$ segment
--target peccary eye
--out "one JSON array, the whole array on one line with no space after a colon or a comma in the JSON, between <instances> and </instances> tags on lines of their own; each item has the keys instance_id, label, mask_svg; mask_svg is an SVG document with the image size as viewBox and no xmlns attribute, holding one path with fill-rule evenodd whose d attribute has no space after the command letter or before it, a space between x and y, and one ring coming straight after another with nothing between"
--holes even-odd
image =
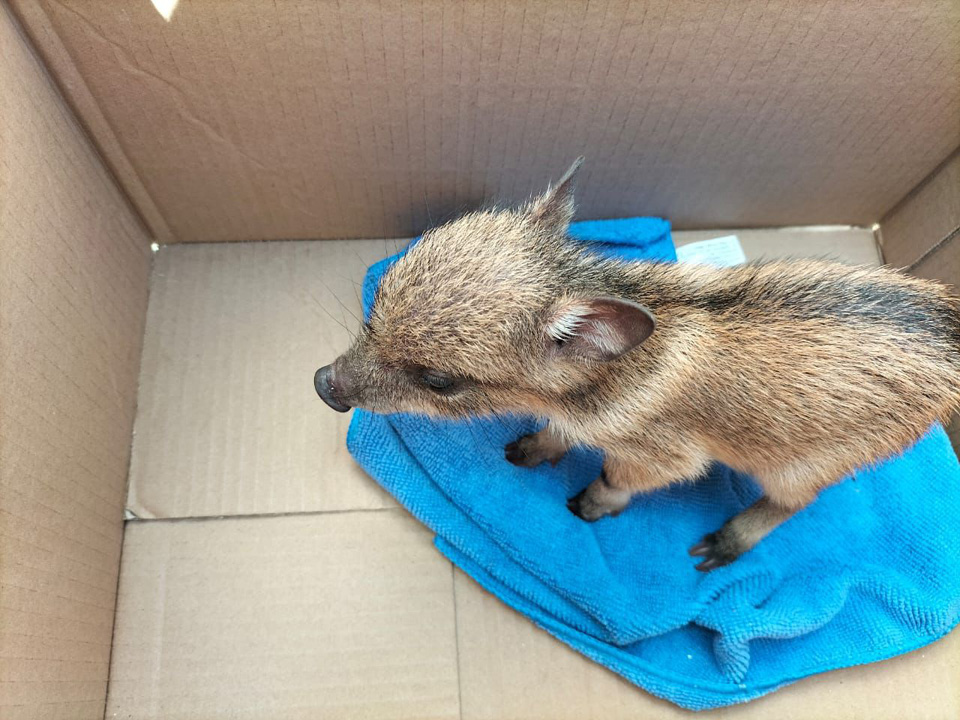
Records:
<instances>
[{"instance_id":1,"label":"peccary eye","mask_svg":"<svg viewBox=\"0 0 960 720\"><path fill-rule=\"evenodd\" d=\"M440 392L451 389L455 383L454 379L445 373L433 370L425 370L421 375L421 381L432 390Z\"/></svg>"}]
</instances>

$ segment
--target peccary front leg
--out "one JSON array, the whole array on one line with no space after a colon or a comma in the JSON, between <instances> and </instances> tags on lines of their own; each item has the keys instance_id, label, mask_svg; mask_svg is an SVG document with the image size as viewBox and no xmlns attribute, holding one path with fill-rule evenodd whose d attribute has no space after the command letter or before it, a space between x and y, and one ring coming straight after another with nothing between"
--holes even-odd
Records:
<instances>
[{"instance_id":1,"label":"peccary front leg","mask_svg":"<svg viewBox=\"0 0 960 720\"><path fill-rule=\"evenodd\" d=\"M568 501L568 508L581 519L591 522L608 515L615 516L625 508L635 494L655 490L685 479L697 477L707 466L709 459L692 449L686 453L675 452L671 454L655 452L657 448L651 443L651 452L648 458L633 457L627 460L608 455L599 478L592 483L583 491Z\"/></svg>"},{"instance_id":2,"label":"peccary front leg","mask_svg":"<svg viewBox=\"0 0 960 720\"><path fill-rule=\"evenodd\" d=\"M549 425L537 433L523 436L505 446L505 458L513 464L522 467L532 468L544 462L549 462L554 466L560 461L569 449L568 445L551 431Z\"/></svg>"},{"instance_id":3,"label":"peccary front leg","mask_svg":"<svg viewBox=\"0 0 960 720\"><path fill-rule=\"evenodd\" d=\"M595 480L585 489L567 501L567 507L574 515L588 522L593 522L605 516L616 516L627 506L634 493L630 490L619 489L612 485L608 478L606 471L601 471L600 477Z\"/></svg>"}]
</instances>

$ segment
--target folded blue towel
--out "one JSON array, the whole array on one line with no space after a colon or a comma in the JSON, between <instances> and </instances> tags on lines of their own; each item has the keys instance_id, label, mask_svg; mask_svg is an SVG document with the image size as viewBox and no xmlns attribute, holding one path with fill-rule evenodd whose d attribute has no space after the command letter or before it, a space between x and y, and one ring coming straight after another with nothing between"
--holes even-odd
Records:
<instances>
[{"instance_id":1,"label":"folded blue towel","mask_svg":"<svg viewBox=\"0 0 960 720\"><path fill-rule=\"evenodd\" d=\"M621 515L588 524L570 514L565 501L597 477L602 463L598 453L575 450L554 468L519 469L504 460L503 445L536 428L534 419L511 417L461 422L439 421L408 415L380 416L356 410L346 443L359 463L436 535L436 547L482 586L567 644L655 695L695 710L743 702L817 672L883 659L922 646L947 633L960 619L960 467L942 428L936 427L899 457L863 470L821 494L820 498L731 565L706 574L696 571L687 548L759 497L758 487L748 478L719 465L701 481L637 497ZM639 218L574 224L571 232L600 251L635 259L675 260L668 222ZM395 257L371 267L362 290L366 313L380 278Z\"/></svg>"}]
</instances>

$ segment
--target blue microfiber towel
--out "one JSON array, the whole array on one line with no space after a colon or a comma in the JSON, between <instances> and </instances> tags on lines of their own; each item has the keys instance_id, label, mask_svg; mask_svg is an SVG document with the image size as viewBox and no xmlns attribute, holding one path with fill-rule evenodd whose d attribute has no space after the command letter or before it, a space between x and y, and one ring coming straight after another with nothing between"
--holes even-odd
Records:
<instances>
[{"instance_id":1,"label":"blue microfiber towel","mask_svg":"<svg viewBox=\"0 0 960 720\"><path fill-rule=\"evenodd\" d=\"M575 649L657 696L694 710L744 702L817 672L880 660L924 645L947 633L960 619L960 469L943 429L938 426L899 457L861 471L827 490L812 504L731 565L704 574L695 570L687 548L759 497L759 488L748 478L719 465L703 480L637 497L622 514L589 525L570 514L565 502L599 475L601 456L593 451L574 451L554 468L546 464L532 470L516 468L503 458L503 445L538 427L534 419L510 417L454 422L407 415L382 416L356 410L347 438L348 449L362 466L435 534L438 549L490 592ZM667 221L637 218L574 224L570 234L591 243L596 251L634 259L676 260ZM371 267L363 287L364 312L369 312L379 280L395 257Z\"/></svg>"}]
</instances>

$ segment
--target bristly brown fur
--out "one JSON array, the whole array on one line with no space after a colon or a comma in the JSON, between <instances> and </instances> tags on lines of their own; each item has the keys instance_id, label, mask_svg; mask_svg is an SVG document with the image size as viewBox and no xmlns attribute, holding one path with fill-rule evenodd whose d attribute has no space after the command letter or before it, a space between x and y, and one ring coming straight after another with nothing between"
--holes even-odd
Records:
<instances>
[{"instance_id":1,"label":"bristly brown fur","mask_svg":"<svg viewBox=\"0 0 960 720\"><path fill-rule=\"evenodd\" d=\"M707 557L705 570L730 561L830 485L857 468L899 452L960 405L960 305L944 286L890 270L811 261L770 262L725 269L667 264L617 262L592 255L565 235L573 210L571 180L567 180L521 209L476 212L429 232L384 276L367 329L335 366L352 379L349 404L384 411L404 410L456 417L506 411L533 412L551 421L547 430L523 443L532 456L554 460L569 446L588 445L605 450L607 483L589 489L572 510L591 520L622 508L630 494L698 477L714 459L754 476L766 492L765 502L738 517L693 551ZM610 317L589 305L596 298L620 298L633 318ZM648 310L657 329L636 347L630 347L630 331ZM586 333L589 322L595 336L584 339L577 352L564 347L565 332ZM451 386L438 391L422 382L427 369L451 378ZM624 349L597 358L582 350L592 344Z\"/></svg>"}]
</instances>

